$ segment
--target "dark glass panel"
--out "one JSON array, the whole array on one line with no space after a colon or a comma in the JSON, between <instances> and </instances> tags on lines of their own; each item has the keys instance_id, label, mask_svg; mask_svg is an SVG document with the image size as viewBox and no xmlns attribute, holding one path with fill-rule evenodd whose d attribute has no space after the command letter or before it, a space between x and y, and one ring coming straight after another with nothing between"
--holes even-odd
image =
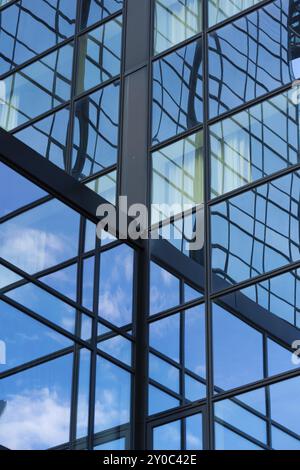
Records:
<instances>
[{"instance_id":1,"label":"dark glass panel","mask_svg":"<svg viewBox=\"0 0 300 470\"><path fill-rule=\"evenodd\" d=\"M119 82L106 87L91 95L76 102L75 111L75 123L73 139L73 155L72 174L77 178L82 178L93 175L117 162L118 148L119 101Z\"/></svg>"},{"instance_id":2,"label":"dark glass panel","mask_svg":"<svg viewBox=\"0 0 300 470\"><path fill-rule=\"evenodd\" d=\"M202 89L202 41L198 40L158 60L153 63L153 107L152 140L153 144L157 144L186 130L191 128L201 122L203 118Z\"/></svg>"}]
</instances>

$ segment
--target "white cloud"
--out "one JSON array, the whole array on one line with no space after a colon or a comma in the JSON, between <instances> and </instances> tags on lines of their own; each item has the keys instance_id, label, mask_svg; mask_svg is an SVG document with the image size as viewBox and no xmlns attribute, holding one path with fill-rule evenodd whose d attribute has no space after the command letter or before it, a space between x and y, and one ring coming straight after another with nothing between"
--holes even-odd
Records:
<instances>
[{"instance_id":1,"label":"white cloud","mask_svg":"<svg viewBox=\"0 0 300 470\"><path fill-rule=\"evenodd\" d=\"M49 448L65 442L69 440L69 428L70 410L69 403L61 399L55 391L48 388L42 388L44 389L27 391L21 395L17 394L8 396L6 408L0 418L0 444L14 450L33 450Z\"/></svg>"}]
</instances>

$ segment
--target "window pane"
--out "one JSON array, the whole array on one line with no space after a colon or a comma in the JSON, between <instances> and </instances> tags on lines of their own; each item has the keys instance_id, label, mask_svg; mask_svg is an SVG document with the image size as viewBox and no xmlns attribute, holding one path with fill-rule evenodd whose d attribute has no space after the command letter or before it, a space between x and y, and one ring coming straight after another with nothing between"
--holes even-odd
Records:
<instances>
[{"instance_id":1,"label":"window pane","mask_svg":"<svg viewBox=\"0 0 300 470\"><path fill-rule=\"evenodd\" d=\"M73 55L73 43L70 43L53 52L34 63L25 67L20 71L4 79L1 85L2 94L1 99L0 126L6 130L11 130L31 119L35 118L59 105L63 104L70 98Z\"/></svg>"},{"instance_id":2,"label":"window pane","mask_svg":"<svg viewBox=\"0 0 300 470\"><path fill-rule=\"evenodd\" d=\"M291 90L265 101L231 117L211 126L210 131L211 175L211 197L218 196L292 165L299 163L299 109L293 98L295 90Z\"/></svg>"},{"instance_id":3,"label":"window pane","mask_svg":"<svg viewBox=\"0 0 300 470\"><path fill-rule=\"evenodd\" d=\"M102 450L100 451L109 450L114 451L121 450L125 450L125 438L121 438L123 439L120 439L108 442L104 444L96 445L98 446L94 447L94 450Z\"/></svg>"},{"instance_id":4,"label":"window pane","mask_svg":"<svg viewBox=\"0 0 300 470\"><path fill-rule=\"evenodd\" d=\"M1 183L0 188L0 218L35 201L44 197L47 196L47 193L31 182L19 174L0 162L0 179Z\"/></svg>"},{"instance_id":5,"label":"window pane","mask_svg":"<svg viewBox=\"0 0 300 470\"><path fill-rule=\"evenodd\" d=\"M215 449L218 450L261 450L261 448L252 442L223 426L217 423L215 425Z\"/></svg>"},{"instance_id":6,"label":"window pane","mask_svg":"<svg viewBox=\"0 0 300 470\"><path fill-rule=\"evenodd\" d=\"M25 271L31 273L38 272L62 262L77 255L78 250L79 216L75 212L56 200L53 200L49 202L28 211L3 224L0 233L0 256Z\"/></svg>"},{"instance_id":7,"label":"window pane","mask_svg":"<svg viewBox=\"0 0 300 470\"><path fill-rule=\"evenodd\" d=\"M17 66L65 40L73 35L75 30L76 0L61 0L58 2L51 2L44 0L23 0L15 3L1 12L0 17L1 21L0 38L1 57L0 66L0 75L12 70Z\"/></svg>"},{"instance_id":8,"label":"window pane","mask_svg":"<svg viewBox=\"0 0 300 470\"><path fill-rule=\"evenodd\" d=\"M132 323L133 293L133 250L124 244L113 249L103 252L100 259L100 285L99 308L99 316L118 326L121 326Z\"/></svg>"},{"instance_id":9,"label":"window pane","mask_svg":"<svg viewBox=\"0 0 300 470\"><path fill-rule=\"evenodd\" d=\"M272 425L272 448L276 450L300 450L300 440L293 436L280 430L276 427Z\"/></svg>"},{"instance_id":10,"label":"window pane","mask_svg":"<svg viewBox=\"0 0 300 470\"><path fill-rule=\"evenodd\" d=\"M180 344L180 315L178 314L160 320L156 322L150 324L150 347L174 360L174 361L179 362Z\"/></svg>"},{"instance_id":11,"label":"window pane","mask_svg":"<svg viewBox=\"0 0 300 470\"><path fill-rule=\"evenodd\" d=\"M149 387L149 415L155 414L166 410L178 407L180 405L180 401L170 395L151 385Z\"/></svg>"},{"instance_id":12,"label":"window pane","mask_svg":"<svg viewBox=\"0 0 300 470\"><path fill-rule=\"evenodd\" d=\"M115 83L85 98L76 102L75 109L75 124L73 140L73 165L72 173L75 177L80 179L94 174L116 163L118 152L118 135L119 113L119 83Z\"/></svg>"},{"instance_id":13,"label":"window pane","mask_svg":"<svg viewBox=\"0 0 300 470\"><path fill-rule=\"evenodd\" d=\"M203 305L185 311L184 319L185 357L185 367L196 374L201 378L205 379L206 375L206 358L205 335L205 306Z\"/></svg>"},{"instance_id":14,"label":"window pane","mask_svg":"<svg viewBox=\"0 0 300 470\"><path fill-rule=\"evenodd\" d=\"M149 377L159 383L163 385L169 389L175 392L179 393L179 369L171 365L167 362L152 354L150 354L149 359Z\"/></svg>"},{"instance_id":15,"label":"window pane","mask_svg":"<svg viewBox=\"0 0 300 470\"><path fill-rule=\"evenodd\" d=\"M63 109L46 118L39 121L15 133L14 136L36 151L42 156L60 168L66 170L67 156L67 142L69 127L69 109Z\"/></svg>"},{"instance_id":16,"label":"window pane","mask_svg":"<svg viewBox=\"0 0 300 470\"><path fill-rule=\"evenodd\" d=\"M180 286L179 279L174 276L166 270L160 267L156 263L151 262L150 270L150 315L151 315L167 310L180 304L180 293L179 288Z\"/></svg>"},{"instance_id":17,"label":"window pane","mask_svg":"<svg viewBox=\"0 0 300 470\"><path fill-rule=\"evenodd\" d=\"M77 422L76 437L81 438L87 436L88 432L89 403L90 395L90 365L91 355L90 351L81 348L79 359L79 368L78 391L77 418Z\"/></svg>"},{"instance_id":18,"label":"window pane","mask_svg":"<svg viewBox=\"0 0 300 470\"><path fill-rule=\"evenodd\" d=\"M202 28L202 0L188 0L184 2L180 0L155 0L155 53L161 52L201 32Z\"/></svg>"},{"instance_id":19,"label":"window pane","mask_svg":"<svg viewBox=\"0 0 300 470\"><path fill-rule=\"evenodd\" d=\"M258 4L262 0L225 0L227 1L221 0L208 0L209 4L208 5L209 11L208 9L209 19L209 26L213 26L216 23L218 23L254 5Z\"/></svg>"},{"instance_id":20,"label":"window pane","mask_svg":"<svg viewBox=\"0 0 300 470\"><path fill-rule=\"evenodd\" d=\"M153 144L159 143L182 132L195 126L202 121L203 117L202 94L202 41L198 40L178 50L153 63L153 107L152 140Z\"/></svg>"},{"instance_id":21,"label":"window pane","mask_svg":"<svg viewBox=\"0 0 300 470\"><path fill-rule=\"evenodd\" d=\"M123 6L123 0L91 0L89 1L81 0L81 28L84 28L90 26L95 23L120 10Z\"/></svg>"},{"instance_id":22,"label":"window pane","mask_svg":"<svg viewBox=\"0 0 300 470\"><path fill-rule=\"evenodd\" d=\"M79 42L79 57L77 73L77 94L96 86L120 73L121 51L122 25L122 18L121 16L116 19L112 20L80 37Z\"/></svg>"},{"instance_id":23,"label":"window pane","mask_svg":"<svg viewBox=\"0 0 300 470\"><path fill-rule=\"evenodd\" d=\"M40 450L52 447L69 441L70 410L73 354L62 357L1 380L0 384L1 390L1 398L6 404L0 418L0 444L13 450Z\"/></svg>"},{"instance_id":24,"label":"window pane","mask_svg":"<svg viewBox=\"0 0 300 470\"><path fill-rule=\"evenodd\" d=\"M157 206L152 208L152 225L169 217L191 209L193 207L203 202L204 192L203 143L203 134L200 132L185 139L179 141L152 154L152 204Z\"/></svg>"},{"instance_id":25,"label":"window pane","mask_svg":"<svg viewBox=\"0 0 300 470\"><path fill-rule=\"evenodd\" d=\"M95 416L95 433L117 426L128 423L130 419L130 400L131 378L129 373L109 362L101 357L97 357L97 366Z\"/></svg>"},{"instance_id":26,"label":"window pane","mask_svg":"<svg viewBox=\"0 0 300 470\"><path fill-rule=\"evenodd\" d=\"M214 303L213 308L213 340L214 362L214 375L215 391L218 392L234 388L263 379L263 335L218 305ZM229 345L234 345L234 347L229 347ZM234 364L234 371L232 368Z\"/></svg>"},{"instance_id":27,"label":"window pane","mask_svg":"<svg viewBox=\"0 0 300 470\"><path fill-rule=\"evenodd\" d=\"M223 203L218 204L212 208L212 260L214 288L223 288L267 272L299 260L300 256L299 247L299 209L300 187L300 173L297 172L284 176L264 185L258 187L239 196L234 197Z\"/></svg>"},{"instance_id":28,"label":"window pane","mask_svg":"<svg viewBox=\"0 0 300 470\"><path fill-rule=\"evenodd\" d=\"M113 171L91 181L86 184L88 187L94 191L111 204L116 205L116 201L117 179L117 171ZM107 231L104 239L111 239L111 235Z\"/></svg>"},{"instance_id":29,"label":"window pane","mask_svg":"<svg viewBox=\"0 0 300 470\"><path fill-rule=\"evenodd\" d=\"M0 360L0 373L18 366L72 345L70 340L52 330L46 326L34 320L30 317L14 308L0 300L0 319L1 341L5 343L6 356L4 365Z\"/></svg>"},{"instance_id":30,"label":"window pane","mask_svg":"<svg viewBox=\"0 0 300 470\"><path fill-rule=\"evenodd\" d=\"M60 270L42 277L39 279L44 283L54 289L61 293L65 296L75 301L77 296L77 263L70 266Z\"/></svg>"},{"instance_id":31,"label":"window pane","mask_svg":"<svg viewBox=\"0 0 300 470\"><path fill-rule=\"evenodd\" d=\"M203 439L202 434L203 436L202 425L202 414L198 414L190 417L186 418L185 422L186 428L186 450L203 450Z\"/></svg>"},{"instance_id":32,"label":"window pane","mask_svg":"<svg viewBox=\"0 0 300 470\"><path fill-rule=\"evenodd\" d=\"M300 378L297 377L292 379L275 384L270 386L270 390L271 412L274 423L277 423L284 427L289 431L295 433L300 442L300 412L298 404L298 399L300 387Z\"/></svg>"},{"instance_id":33,"label":"window pane","mask_svg":"<svg viewBox=\"0 0 300 470\"><path fill-rule=\"evenodd\" d=\"M153 435L153 450L181 450L181 421L174 421L176 422L169 423L165 425L154 428Z\"/></svg>"},{"instance_id":34,"label":"window pane","mask_svg":"<svg viewBox=\"0 0 300 470\"><path fill-rule=\"evenodd\" d=\"M210 114L211 118L261 96L299 78L299 64L297 47L293 47L297 41L297 37L290 26L292 22L291 14L293 9L289 10L291 3L278 0L226 26L211 34L209 38L209 70ZM271 30L273 34L268 34Z\"/></svg>"}]
</instances>

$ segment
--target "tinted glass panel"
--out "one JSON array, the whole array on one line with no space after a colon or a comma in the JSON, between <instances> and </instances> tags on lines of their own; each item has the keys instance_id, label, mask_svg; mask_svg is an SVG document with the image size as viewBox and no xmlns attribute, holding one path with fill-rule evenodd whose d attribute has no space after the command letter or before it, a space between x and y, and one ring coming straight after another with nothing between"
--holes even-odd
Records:
<instances>
[{"instance_id":1,"label":"tinted glass panel","mask_svg":"<svg viewBox=\"0 0 300 470\"><path fill-rule=\"evenodd\" d=\"M154 62L153 67L153 121L152 138L153 144L159 143L196 125L203 120L202 90L202 41L198 40Z\"/></svg>"},{"instance_id":2,"label":"tinted glass panel","mask_svg":"<svg viewBox=\"0 0 300 470\"><path fill-rule=\"evenodd\" d=\"M212 208L212 254L213 282L215 289L237 283L299 260L300 256L299 249L299 221L300 173L296 172L277 179L270 183L258 187L239 196L234 197L223 203L218 204Z\"/></svg>"},{"instance_id":3,"label":"tinted glass panel","mask_svg":"<svg viewBox=\"0 0 300 470\"><path fill-rule=\"evenodd\" d=\"M76 0L63 0L57 1L35 0L24 0L16 2L8 8L2 11L0 15L1 26L0 33L0 48L1 52L0 69L0 74L6 73L24 62L58 44L74 34L75 27L76 5Z\"/></svg>"},{"instance_id":4,"label":"tinted glass panel","mask_svg":"<svg viewBox=\"0 0 300 470\"><path fill-rule=\"evenodd\" d=\"M295 90L291 90L261 103L216 124L210 126L211 167L211 197L218 196L292 165L299 163L299 108L295 101Z\"/></svg>"},{"instance_id":5,"label":"tinted glass panel","mask_svg":"<svg viewBox=\"0 0 300 470\"><path fill-rule=\"evenodd\" d=\"M97 432L112 428L112 427L128 423L130 419L130 398L131 378L129 373L100 357L97 357L96 399L95 408L95 432Z\"/></svg>"},{"instance_id":6,"label":"tinted glass panel","mask_svg":"<svg viewBox=\"0 0 300 470\"><path fill-rule=\"evenodd\" d=\"M99 315L114 324L120 326L132 323L133 277L133 253L132 249L125 245L123 245L101 254L100 263L100 285L99 308Z\"/></svg>"},{"instance_id":7,"label":"tinted glass panel","mask_svg":"<svg viewBox=\"0 0 300 470\"><path fill-rule=\"evenodd\" d=\"M84 28L90 26L95 23L116 12L123 7L123 0L88 0L90 1L81 0L81 28Z\"/></svg>"},{"instance_id":8,"label":"tinted glass panel","mask_svg":"<svg viewBox=\"0 0 300 470\"><path fill-rule=\"evenodd\" d=\"M180 302L179 293L180 295L179 286L179 279L174 276L166 270L160 267L156 264L152 262L151 264L150 281L150 314L155 314L173 307L178 306Z\"/></svg>"},{"instance_id":9,"label":"tinted glass panel","mask_svg":"<svg viewBox=\"0 0 300 470\"><path fill-rule=\"evenodd\" d=\"M17 138L32 148L42 156L59 167L66 170L67 156L67 142L69 126L69 109L63 109L46 118L39 121L21 130L14 134Z\"/></svg>"},{"instance_id":10,"label":"tinted glass panel","mask_svg":"<svg viewBox=\"0 0 300 470\"><path fill-rule=\"evenodd\" d=\"M169 423L165 425L154 428L153 435L153 450L181 450L181 421L174 421L176 422Z\"/></svg>"},{"instance_id":11,"label":"tinted glass panel","mask_svg":"<svg viewBox=\"0 0 300 470\"><path fill-rule=\"evenodd\" d=\"M72 370L73 355L69 355L38 366L1 380L1 398L5 403L0 419L0 444L14 450L40 450L56 446L69 440L70 413Z\"/></svg>"},{"instance_id":12,"label":"tinted glass panel","mask_svg":"<svg viewBox=\"0 0 300 470\"><path fill-rule=\"evenodd\" d=\"M79 221L79 215L75 212L56 200L53 200L32 209L2 224L0 232L0 256L28 273L33 273L38 272L62 262L77 255L78 251Z\"/></svg>"},{"instance_id":13,"label":"tinted glass panel","mask_svg":"<svg viewBox=\"0 0 300 470\"><path fill-rule=\"evenodd\" d=\"M94 191L111 204L116 205L117 176L117 171L112 171L91 181L86 184L88 187ZM111 240L113 239L109 232L102 231L103 235L101 239L106 240Z\"/></svg>"},{"instance_id":14,"label":"tinted glass panel","mask_svg":"<svg viewBox=\"0 0 300 470\"><path fill-rule=\"evenodd\" d=\"M71 341L42 324L34 320L30 317L10 306L2 301L0 301L0 317L1 341L5 343L6 349L6 360L4 365L0 360L0 371L3 372L38 358L52 353L56 351L72 345Z\"/></svg>"},{"instance_id":15,"label":"tinted glass panel","mask_svg":"<svg viewBox=\"0 0 300 470\"><path fill-rule=\"evenodd\" d=\"M1 97L0 126L6 130L11 130L65 102L70 98L73 54L73 43L66 45L36 62L24 68L20 71L8 77L2 81L1 88Z\"/></svg>"},{"instance_id":16,"label":"tinted glass panel","mask_svg":"<svg viewBox=\"0 0 300 470\"><path fill-rule=\"evenodd\" d=\"M154 44L155 53L161 52L199 33L202 28L202 0L188 0L183 2L182 0L156 0L155 3L155 45Z\"/></svg>"},{"instance_id":17,"label":"tinted glass panel","mask_svg":"<svg viewBox=\"0 0 300 470\"><path fill-rule=\"evenodd\" d=\"M225 427L220 424L216 423L215 426L215 449L218 450L260 450L262 449L251 441Z\"/></svg>"},{"instance_id":18,"label":"tinted glass panel","mask_svg":"<svg viewBox=\"0 0 300 470\"><path fill-rule=\"evenodd\" d=\"M122 17L118 17L117 19L110 21L104 25L97 28L80 37L79 44L79 57L77 73L77 92L80 93L96 86L120 73L121 49L122 27Z\"/></svg>"},{"instance_id":19,"label":"tinted glass panel","mask_svg":"<svg viewBox=\"0 0 300 470\"><path fill-rule=\"evenodd\" d=\"M200 132L185 139L179 141L152 154L152 205L152 223L154 224L171 216L189 210L196 205L203 202L203 181L204 177L203 160L203 134Z\"/></svg>"},{"instance_id":20,"label":"tinted glass panel","mask_svg":"<svg viewBox=\"0 0 300 470\"><path fill-rule=\"evenodd\" d=\"M299 77L299 62L297 45L297 33L289 29L289 9L290 2L278 0L222 28L210 35L209 41L210 109L210 118L247 102L292 81ZM295 25L296 32L300 25L296 20Z\"/></svg>"},{"instance_id":21,"label":"tinted glass panel","mask_svg":"<svg viewBox=\"0 0 300 470\"><path fill-rule=\"evenodd\" d=\"M105 87L105 88L77 102L75 108L75 125L73 139L73 163L72 174L77 178L81 178L90 176L116 163L118 150L118 134L119 112L119 83Z\"/></svg>"},{"instance_id":22,"label":"tinted glass panel","mask_svg":"<svg viewBox=\"0 0 300 470\"><path fill-rule=\"evenodd\" d=\"M214 373L215 393L244 385L248 383L263 379L263 339L262 334L231 314L223 308L218 305L214 304L213 309L213 340L214 362ZM228 346L234 344L234 348Z\"/></svg>"},{"instance_id":23,"label":"tinted glass panel","mask_svg":"<svg viewBox=\"0 0 300 470\"><path fill-rule=\"evenodd\" d=\"M262 0L225 0L227 1L221 0L208 0L208 5L209 11L208 9L209 19L209 27L232 16L239 13L241 11L259 3Z\"/></svg>"}]
</instances>

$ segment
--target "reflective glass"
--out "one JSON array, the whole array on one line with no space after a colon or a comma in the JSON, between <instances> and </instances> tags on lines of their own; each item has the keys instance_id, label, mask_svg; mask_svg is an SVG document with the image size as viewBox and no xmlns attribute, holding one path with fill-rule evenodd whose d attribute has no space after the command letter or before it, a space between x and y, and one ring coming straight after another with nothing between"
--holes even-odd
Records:
<instances>
[{"instance_id":1,"label":"reflective glass","mask_svg":"<svg viewBox=\"0 0 300 470\"><path fill-rule=\"evenodd\" d=\"M262 450L260 447L244 437L232 431L226 427L216 422L215 427L215 449L218 450Z\"/></svg>"},{"instance_id":2,"label":"reflective glass","mask_svg":"<svg viewBox=\"0 0 300 470\"><path fill-rule=\"evenodd\" d=\"M105 334L98 342L97 346L99 350L104 352L124 363L129 366L131 366L132 358L132 345L131 341L127 339L120 335L112 334L110 338ZM103 327L100 324L100 332Z\"/></svg>"},{"instance_id":3,"label":"reflective glass","mask_svg":"<svg viewBox=\"0 0 300 470\"><path fill-rule=\"evenodd\" d=\"M82 438L88 434L89 405L90 391L90 365L91 355L90 351L81 348L79 355L79 371L78 386L77 417L77 421L76 438Z\"/></svg>"},{"instance_id":4,"label":"reflective glass","mask_svg":"<svg viewBox=\"0 0 300 470\"><path fill-rule=\"evenodd\" d=\"M117 171L112 171L91 181L85 184L94 191L111 204L116 205L116 201L117 179ZM109 239L111 239L111 235L106 232Z\"/></svg>"},{"instance_id":5,"label":"reflective glass","mask_svg":"<svg viewBox=\"0 0 300 470\"><path fill-rule=\"evenodd\" d=\"M193 402L202 399L206 398L206 385L199 381L186 374L185 377L185 398L189 401Z\"/></svg>"},{"instance_id":6,"label":"reflective glass","mask_svg":"<svg viewBox=\"0 0 300 470\"><path fill-rule=\"evenodd\" d=\"M295 172L258 187L241 195L234 197L223 203L218 204L212 208L212 252L213 284L215 289L223 288L278 268L300 259L299 219L300 173Z\"/></svg>"},{"instance_id":7,"label":"reflective glass","mask_svg":"<svg viewBox=\"0 0 300 470\"><path fill-rule=\"evenodd\" d=\"M257 4L262 0L208 0L208 8L209 22L209 26L213 26L213 25L241 12L242 11Z\"/></svg>"},{"instance_id":8,"label":"reflective glass","mask_svg":"<svg viewBox=\"0 0 300 470\"><path fill-rule=\"evenodd\" d=\"M155 0L155 16L154 45L155 53L159 53L201 32L202 28L202 0Z\"/></svg>"},{"instance_id":9,"label":"reflective glass","mask_svg":"<svg viewBox=\"0 0 300 470\"><path fill-rule=\"evenodd\" d=\"M31 182L19 174L0 162L0 179L1 183L0 188L0 217L6 216L6 215L31 203L46 196L48 194Z\"/></svg>"},{"instance_id":10,"label":"reflective glass","mask_svg":"<svg viewBox=\"0 0 300 470\"><path fill-rule=\"evenodd\" d=\"M170 316L150 324L150 337L149 341L150 347L170 358L175 361L179 363L180 343L180 314L175 314L177 315Z\"/></svg>"},{"instance_id":11,"label":"reflective glass","mask_svg":"<svg viewBox=\"0 0 300 470\"><path fill-rule=\"evenodd\" d=\"M40 278L40 280L47 285L73 300L76 301L77 293L77 263L67 267L60 270L47 275Z\"/></svg>"},{"instance_id":12,"label":"reflective glass","mask_svg":"<svg viewBox=\"0 0 300 470\"><path fill-rule=\"evenodd\" d=\"M117 426L128 423L130 419L130 400L131 378L129 373L104 359L98 356L97 358L96 383L95 419L95 432L99 432Z\"/></svg>"},{"instance_id":13,"label":"reflective glass","mask_svg":"<svg viewBox=\"0 0 300 470\"><path fill-rule=\"evenodd\" d=\"M192 416L185 419L186 435L186 450L203 450L203 442L202 419L202 414L198 414Z\"/></svg>"},{"instance_id":14,"label":"reflective glass","mask_svg":"<svg viewBox=\"0 0 300 470\"><path fill-rule=\"evenodd\" d=\"M300 438L298 439L290 434L286 433L274 426L272 426L272 448L276 450L300 450Z\"/></svg>"},{"instance_id":15,"label":"reflective glass","mask_svg":"<svg viewBox=\"0 0 300 470\"><path fill-rule=\"evenodd\" d=\"M74 334L75 332L75 309L37 286L29 283L8 292L6 295L10 298L34 312L46 318L50 321L57 324L66 330Z\"/></svg>"},{"instance_id":16,"label":"reflective glass","mask_svg":"<svg viewBox=\"0 0 300 470\"><path fill-rule=\"evenodd\" d=\"M153 433L153 450L181 450L181 421L174 421L174 422L154 428Z\"/></svg>"},{"instance_id":17,"label":"reflective glass","mask_svg":"<svg viewBox=\"0 0 300 470\"><path fill-rule=\"evenodd\" d=\"M114 451L121 450L125 450L126 446L125 448L126 441L125 443L125 438L120 438L122 439L119 439L104 443L105 444L96 445L98 446L94 447L94 450L102 450L100 451L109 450Z\"/></svg>"},{"instance_id":18,"label":"reflective glass","mask_svg":"<svg viewBox=\"0 0 300 470\"><path fill-rule=\"evenodd\" d=\"M214 376L215 392L219 392L237 387L263 379L263 338L262 334L247 324L231 314L226 310L215 303L213 306L213 343L214 365ZM229 346L234 344L234 348Z\"/></svg>"},{"instance_id":19,"label":"reflective glass","mask_svg":"<svg viewBox=\"0 0 300 470\"><path fill-rule=\"evenodd\" d=\"M8 131L13 129L67 101L70 97L73 55L73 43L70 43L53 52L16 73L9 76L1 82L0 117L0 126Z\"/></svg>"},{"instance_id":20,"label":"reflective glass","mask_svg":"<svg viewBox=\"0 0 300 470\"><path fill-rule=\"evenodd\" d=\"M0 33L0 75L10 71L19 65L52 47L73 35L75 30L76 4L76 0L62 0L58 1L36 0L22 0L15 3L1 12L0 17L1 24Z\"/></svg>"},{"instance_id":21,"label":"reflective glass","mask_svg":"<svg viewBox=\"0 0 300 470\"><path fill-rule=\"evenodd\" d=\"M122 23L122 18L121 16L79 37L79 58L77 72L77 94L96 86L120 73L121 55Z\"/></svg>"},{"instance_id":22,"label":"reflective glass","mask_svg":"<svg viewBox=\"0 0 300 470\"><path fill-rule=\"evenodd\" d=\"M79 215L68 207L56 200L51 201L34 208L2 224L0 232L0 256L15 265L19 268L31 274L35 273L56 265L70 258L77 256L78 250L79 222Z\"/></svg>"},{"instance_id":23,"label":"reflective glass","mask_svg":"<svg viewBox=\"0 0 300 470\"><path fill-rule=\"evenodd\" d=\"M42 156L60 168L66 170L67 156L67 142L69 127L69 109L63 109L15 133L14 136L36 151Z\"/></svg>"},{"instance_id":24,"label":"reflective glass","mask_svg":"<svg viewBox=\"0 0 300 470\"><path fill-rule=\"evenodd\" d=\"M5 365L0 360L0 373L18 366L72 345L70 340L52 330L46 326L34 320L30 317L14 308L0 300L0 319L1 341L5 343L6 349Z\"/></svg>"},{"instance_id":25,"label":"reflective glass","mask_svg":"<svg viewBox=\"0 0 300 470\"><path fill-rule=\"evenodd\" d=\"M99 306L99 316L118 326L123 326L132 322L133 296L133 250L125 244L102 253L100 259L100 283Z\"/></svg>"},{"instance_id":26,"label":"reflective glass","mask_svg":"<svg viewBox=\"0 0 300 470\"><path fill-rule=\"evenodd\" d=\"M292 379L275 384L270 386L271 417L274 423L277 423L282 426L288 431L294 433L294 437L297 437L300 443L300 412L298 404L298 400L300 387L300 378L297 377Z\"/></svg>"},{"instance_id":27,"label":"reflective glass","mask_svg":"<svg viewBox=\"0 0 300 470\"><path fill-rule=\"evenodd\" d=\"M93 303L94 281L94 265L95 261L94 256L83 260L83 271L82 294L82 302L83 306L92 311L93 309Z\"/></svg>"},{"instance_id":28,"label":"reflective glass","mask_svg":"<svg viewBox=\"0 0 300 470\"><path fill-rule=\"evenodd\" d=\"M300 77L298 36L299 32L299 22L296 14L294 22L292 15L294 2L277 0L234 22L221 28L216 32L211 33L209 40L209 76L210 118L221 114L293 81Z\"/></svg>"},{"instance_id":29,"label":"reflective glass","mask_svg":"<svg viewBox=\"0 0 300 470\"><path fill-rule=\"evenodd\" d=\"M180 289L179 291L180 285L179 279L174 276L166 270L162 268L155 263L151 262L150 271L150 315L151 315L167 310L180 304Z\"/></svg>"},{"instance_id":30,"label":"reflective glass","mask_svg":"<svg viewBox=\"0 0 300 470\"><path fill-rule=\"evenodd\" d=\"M167 362L161 359L153 354L149 354L149 377L159 383L163 385L169 389L175 392L179 393L179 369L178 369Z\"/></svg>"},{"instance_id":31,"label":"reflective glass","mask_svg":"<svg viewBox=\"0 0 300 470\"><path fill-rule=\"evenodd\" d=\"M269 339L267 344L268 350L268 373L270 376L280 374L288 371L294 369L299 368L300 366L298 357L294 357L293 354L297 350L295 349L292 351L280 345L276 342Z\"/></svg>"},{"instance_id":32,"label":"reflective glass","mask_svg":"<svg viewBox=\"0 0 300 470\"><path fill-rule=\"evenodd\" d=\"M88 2L85 0L81 0L81 28L85 28L99 21L116 12L121 9L122 9L123 5L123 0L89 0Z\"/></svg>"},{"instance_id":33,"label":"reflective glass","mask_svg":"<svg viewBox=\"0 0 300 470\"><path fill-rule=\"evenodd\" d=\"M250 409L239 401L239 397L236 398L219 402L214 404L215 419L219 419L221 423L226 424L239 430L245 434L267 445L267 424L265 420L259 417L255 411Z\"/></svg>"},{"instance_id":34,"label":"reflective glass","mask_svg":"<svg viewBox=\"0 0 300 470\"><path fill-rule=\"evenodd\" d=\"M199 299L203 297L203 293L196 290L187 284L184 284L184 301L186 302L190 302L194 300Z\"/></svg>"},{"instance_id":35,"label":"reflective glass","mask_svg":"<svg viewBox=\"0 0 300 470\"><path fill-rule=\"evenodd\" d=\"M152 143L157 144L184 131L193 127L202 122L203 116L202 89L202 41L198 40L190 44L183 47L153 63L153 110L152 133Z\"/></svg>"},{"instance_id":36,"label":"reflective glass","mask_svg":"<svg viewBox=\"0 0 300 470\"><path fill-rule=\"evenodd\" d=\"M203 132L195 134L168 146L152 154L152 205L152 225L171 216L189 210L193 207L203 202L204 192L203 144Z\"/></svg>"},{"instance_id":37,"label":"reflective glass","mask_svg":"<svg viewBox=\"0 0 300 470\"><path fill-rule=\"evenodd\" d=\"M290 90L271 99L267 100L229 118L210 126L211 185L211 197L218 196L247 184L295 164L299 163L299 108L294 99L295 90Z\"/></svg>"},{"instance_id":38,"label":"reflective glass","mask_svg":"<svg viewBox=\"0 0 300 470\"><path fill-rule=\"evenodd\" d=\"M180 401L170 395L151 385L149 387L149 415L159 413L166 410L178 407L180 405Z\"/></svg>"},{"instance_id":39,"label":"reflective glass","mask_svg":"<svg viewBox=\"0 0 300 470\"><path fill-rule=\"evenodd\" d=\"M203 305L186 310L184 317L184 333L185 347L184 351L185 359L185 367L199 376L199 378L205 379L206 375L206 364L205 319L205 306Z\"/></svg>"},{"instance_id":40,"label":"reflective glass","mask_svg":"<svg viewBox=\"0 0 300 470\"><path fill-rule=\"evenodd\" d=\"M12 450L40 450L50 448L69 441L72 371L73 355L68 355L0 380L1 398L5 403L0 419L0 444Z\"/></svg>"},{"instance_id":41,"label":"reflective glass","mask_svg":"<svg viewBox=\"0 0 300 470\"><path fill-rule=\"evenodd\" d=\"M97 92L76 102L75 109L75 120L73 140L73 155L72 174L77 178L82 178L90 176L116 163L118 152L118 134L119 112L119 82L103 88Z\"/></svg>"}]
</instances>

